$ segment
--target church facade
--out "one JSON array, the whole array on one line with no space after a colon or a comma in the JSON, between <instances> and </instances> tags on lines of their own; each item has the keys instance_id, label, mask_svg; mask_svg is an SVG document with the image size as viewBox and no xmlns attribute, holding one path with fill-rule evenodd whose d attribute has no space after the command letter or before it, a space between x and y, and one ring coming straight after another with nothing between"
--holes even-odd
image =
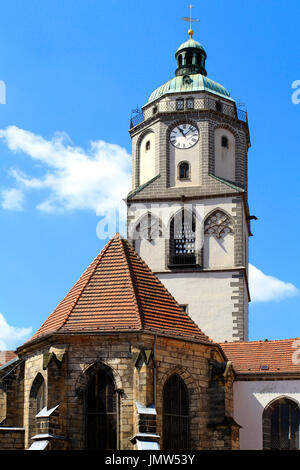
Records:
<instances>
[{"instance_id":1,"label":"church facade","mask_svg":"<svg viewBox=\"0 0 300 470\"><path fill-rule=\"evenodd\" d=\"M251 234L250 215L247 197L247 154L250 144L247 116L236 104L225 87L206 77L206 52L189 31L190 38L178 48L175 55L177 66L174 77L152 93L141 112L131 119L132 157L132 188L126 200L128 209L127 241L116 233L32 338L13 352L3 352L0 370L0 449L75 450L79 449L124 450L162 449L172 451L188 450L299 449L300 397L300 339L275 341L248 341L248 304L250 300L248 281L248 238Z\"/></svg>"}]
</instances>

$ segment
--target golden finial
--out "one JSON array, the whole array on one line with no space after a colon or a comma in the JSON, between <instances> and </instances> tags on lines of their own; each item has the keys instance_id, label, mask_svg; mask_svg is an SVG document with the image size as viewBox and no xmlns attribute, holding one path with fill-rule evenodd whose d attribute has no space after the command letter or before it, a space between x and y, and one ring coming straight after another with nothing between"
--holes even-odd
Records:
<instances>
[{"instance_id":1,"label":"golden finial","mask_svg":"<svg viewBox=\"0 0 300 470\"><path fill-rule=\"evenodd\" d=\"M185 21L188 21L190 23L190 27L188 31L188 33L191 39L193 36L194 32L192 28L192 22L198 22L201 20L197 19L193 19L192 16L192 11L193 5L190 4L189 6L190 10L190 15L189 17L185 17L181 18Z\"/></svg>"}]
</instances>

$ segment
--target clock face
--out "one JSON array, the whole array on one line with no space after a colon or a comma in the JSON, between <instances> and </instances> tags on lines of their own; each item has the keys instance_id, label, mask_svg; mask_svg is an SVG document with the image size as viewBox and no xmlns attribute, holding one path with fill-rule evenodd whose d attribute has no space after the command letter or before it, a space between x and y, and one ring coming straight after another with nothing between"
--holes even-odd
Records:
<instances>
[{"instance_id":1,"label":"clock face","mask_svg":"<svg viewBox=\"0 0 300 470\"><path fill-rule=\"evenodd\" d=\"M199 138L199 133L198 129L194 126L190 124L180 124L174 128L171 132L170 137L170 143L177 148L182 149L186 149L191 147L196 144Z\"/></svg>"}]
</instances>

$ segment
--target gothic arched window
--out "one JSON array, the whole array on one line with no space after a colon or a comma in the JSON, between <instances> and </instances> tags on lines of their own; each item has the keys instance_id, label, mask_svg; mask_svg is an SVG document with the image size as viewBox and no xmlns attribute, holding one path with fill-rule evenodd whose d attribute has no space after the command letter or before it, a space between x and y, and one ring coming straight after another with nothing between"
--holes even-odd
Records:
<instances>
[{"instance_id":1,"label":"gothic arched window","mask_svg":"<svg viewBox=\"0 0 300 470\"><path fill-rule=\"evenodd\" d=\"M263 416L263 431L264 449L275 450L300 450L299 441L300 410L297 403L287 398L281 398L271 403L264 411Z\"/></svg>"},{"instance_id":2,"label":"gothic arched window","mask_svg":"<svg viewBox=\"0 0 300 470\"><path fill-rule=\"evenodd\" d=\"M182 210L173 217L170 224L170 265L178 266L195 265L196 263L195 238L196 221L194 215L190 211Z\"/></svg>"},{"instance_id":3,"label":"gothic arched window","mask_svg":"<svg viewBox=\"0 0 300 470\"><path fill-rule=\"evenodd\" d=\"M165 383L163 391L163 449L168 451L189 450L190 444L189 415L189 399L187 387L178 374L174 374Z\"/></svg>"},{"instance_id":4,"label":"gothic arched window","mask_svg":"<svg viewBox=\"0 0 300 470\"><path fill-rule=\"evenodd\" d=\"M190 166L188 162L181 162L178 166L178 177L180 180L189 179L190 179Z\"/></svg>"},{"instance_id":5,"label":"gothic arched window","mask_svg":"<svg viewBox=\"0 0 300 470\"><path fill-rule=\"evenodd\" d=\"M135 228L135 232L133 235L133 239L142 239L150 241L158 238L162 237L162 224L160 219L149 212L142 218Z\"/></svg>"},{"instance_id":6,"label":"gothic arched window","mask_svg":"<svg viewBox=\"0 0 300 470\"><path fill-rule=\"evenodd\" d=\"M30 390L29 399L29 432L30 438L37 433L36 420L36 416L42 409L46 407L46 385L43 377L41 373L38 373L33 382Z\"/></svg>"},{"instance_id":7,"label":"gothic arched window","mask_svg":"<svg viewBox=\"0 0 300 470\"><path fill-rule=\"evenodd\" d=\"M233 234L232 223L230 217L226 213L222 211L217 209L210 214L205 221L204 228L204 233L208 235L213 235L218 239L222 238L229 233Z\"/></svg>"},{"instance_id":8,"label":"gothic arched window","mask_svg":"<svg viewBox=\"0 0 300 470\"><path fill-rule=\"evenodd\" d=\"M86 428L87 448L96 450L113 450L117 449L117 399L114 381L111 371L102 369L98 369L90 378L88 384L86 396Z\"/></svg>"}]
</instances>

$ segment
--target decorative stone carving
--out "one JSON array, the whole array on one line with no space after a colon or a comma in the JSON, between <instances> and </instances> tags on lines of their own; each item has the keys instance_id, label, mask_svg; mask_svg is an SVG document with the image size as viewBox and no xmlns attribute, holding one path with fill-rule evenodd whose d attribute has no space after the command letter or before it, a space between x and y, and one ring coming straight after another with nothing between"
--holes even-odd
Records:
<instances>
[{"instance_id":1,"label":"decorative stone carving","mask_svg":"<svg viewBox=\"0 0 300 470\"><path fill-rule=\"evenodd\" d=\"M213 235L219 239L223 237L228 234L233 234L232 222L231 222L230 218L227 214L220 210L216 210L206 219L204 229L204 233L209 235Z\"/></svg>"},{"instance_id":2,"label":"decorative stone carving","mask_svg":"<svg viewBox=\"0 0 300 470\"><path fill-rule=\"evenodd\" d=\"M162 237L162 233L161 222L158 218L154 216L150 213L147 213L138 224L136 227L134 237L136 239L143 239L151 241L151 240Z\"/></svg>"}]
</instances>

